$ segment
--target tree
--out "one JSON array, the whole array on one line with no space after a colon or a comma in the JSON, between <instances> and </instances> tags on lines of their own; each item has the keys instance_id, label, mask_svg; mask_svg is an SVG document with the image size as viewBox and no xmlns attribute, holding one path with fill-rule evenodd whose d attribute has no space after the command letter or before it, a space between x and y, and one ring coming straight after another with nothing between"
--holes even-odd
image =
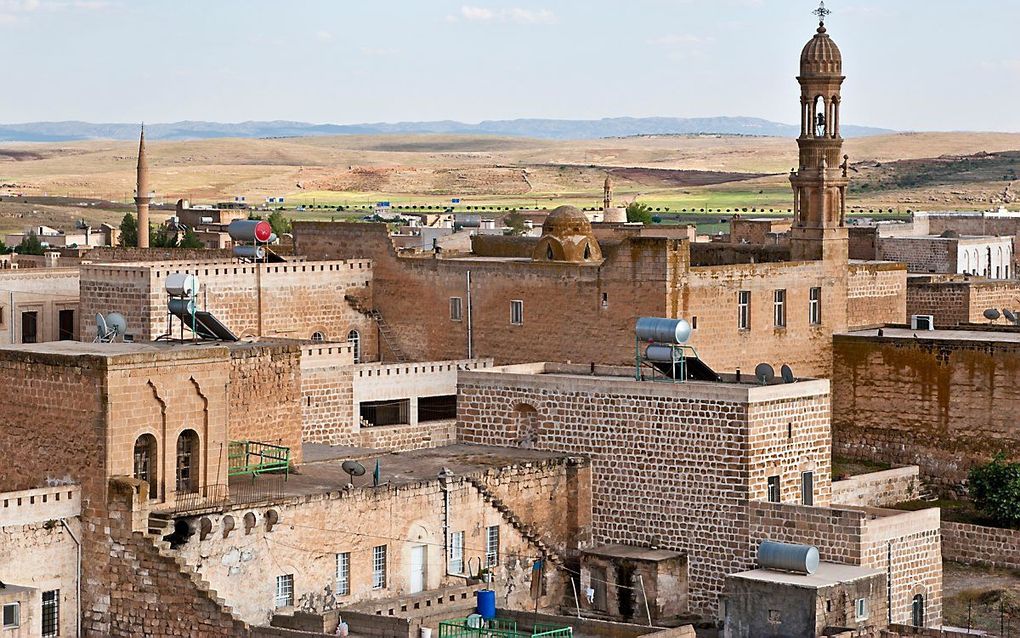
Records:
<instances>
[{"instance_id":1,"label":"tree","mask_svg":"<svg viewBox=\"0 0 1020 638\"><path fill-rule=\"evenodd\" d=\"M162 225L155 229L150 228L150 238L149 245L154 248L175 248L178 244L177 235L176 231L164 225Z\"/></svg>"},{"instance_id":2,"label":"tree","mask_svg":"<svg viewBox=\"0 0 1020 638\"><path fill-rule=\"evenodd\" d=\"M969 485L971 498L979 510L998 524L1009 527L1020 527L1020 463L1010 463L1005 461L1004 455L999 454L989 463L973 467L969 474Z\"/></svg>"},{"instance_id":3,"label":"tree","mask_svg":"<svg viewBox=\"0 0 1020 638\"><path fill-rule=\"evenodd\" d=\"M627 222L639 222L643 224L651 223L652 219L651 209L646 204L635 201L630 203L626 209Z\"/></svg>"},{"instance_id":4,"label":"tree","mask_svg":"<svg viewBox=\"0 0 1020 638\"><path fill-rule=\"evenodd\" d=\"M503 219L503 223L509 230L507 234L513 236L520 236L525 234L527 230L524 216L515 209Z\"/></svg>"},{"instance_id":5,"label":"tree","mask_svg":"<svg viewBox=\"0 0 1020 638\"><path fill-rule=\"evenodd\" d=\"M205 247L203 243L196 234L193 229L189 228L184 234L180 241L179 246L181 248L196 249L200 249Z\"/></svg>"},{"instance_id":6,"label":"tree","mask_svg":"<svg viewBox=\"0 0 1020 638\"><path fill-rule=\"evenodd\" d=\"M25 237L20 245L14 249L16 253L28 255L40 255L44 254L45 250L37 234L33 232L29 232Z\"/></svg>"},{"instance_id":7,"label":"tree","mask_svg":"<svg viewBox=\"0 0 1020 638\"><path fill-rule=\"evenodd\" d=\"M268 215L267 220L272 228L273 232L279 237L286 233L290 233L292 229L292 220L284 215L281 211L274 211Z\"/></svg>"},{"instance_id":8,"label":"tree","mask_svg":"<svg viewBox=\"0 0 1020 638\"><path fill-rule=\"evenodd\" d=\"M137 247L138 241L138 232L137 223L135 217L132 213L127 212L122 219L119 227L120 231L119 245L123 247Z\"/></svg>"}]
</instances>

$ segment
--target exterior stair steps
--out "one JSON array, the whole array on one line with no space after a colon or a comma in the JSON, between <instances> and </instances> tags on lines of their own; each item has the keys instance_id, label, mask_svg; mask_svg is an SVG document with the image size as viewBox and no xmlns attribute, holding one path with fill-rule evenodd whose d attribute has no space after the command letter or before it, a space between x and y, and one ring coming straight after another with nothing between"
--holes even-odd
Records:
<instances>
[{"instance_id":1,"label":"exterior stair steps","mask_svg":"<svg viewBox=\"0 0 1020 638\"><path fill-rule=\"evenodd\" d=\"M532 527L526 524L504 503L498 497L491 493L481 481L472 477L466 477L466 481L476 489L486 502L490 503L496 510L500 512L505 520L513 527L530 543L539 549L543 556L556 566L562 568L566 566L566 561L558 552L542 539L540 534Z\"/></svg>"},{"instance_id":2,"label":"exterior stair steps","mask_svg":"<svg viewBox=\"0 0 1020 638\"><path fill-rule=\"evenodd\" d=\"M368 313L375 321L378 326L384 342L397 361L402 363L408 360L406 356L399 346L395 334L386 322L378 310L373 309Z\"/></svg>"},{"instance_id":3,"label":"exterior stair steps","mask_svg":"<svg viewBox=\"0 0 1020 638\"><path fill-rule=\"evenodd\" d=\"M148 517L148 534L157 537L161 539L168 534L173 531L173 518L168 514L157 512L151 512Z\"/></svg>"}]
</instances>

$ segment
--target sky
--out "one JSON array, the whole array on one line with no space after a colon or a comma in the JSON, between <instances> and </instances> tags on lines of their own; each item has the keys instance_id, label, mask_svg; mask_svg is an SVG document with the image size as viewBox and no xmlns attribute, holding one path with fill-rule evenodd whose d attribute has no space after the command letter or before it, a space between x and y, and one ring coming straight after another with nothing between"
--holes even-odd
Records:
<instances>
[{"instance_id":1,"label":"sky","mask_svg":"<svg viewBox=\"0 0 1020 638\"><path fill-rule=\"evenodd\" d=\"M800 50L817 27L811 0L0 0L0 123L60 120L132 122L287 120L342 124L450 119L467 122L522 118L682 117L753 116L792 124L798 121L796 76ZM1020 131L1020 50L1014 45L1020 0L828 0L827 28L844 56L843 122L905 130Z\"/></svg>"}]
</instances>

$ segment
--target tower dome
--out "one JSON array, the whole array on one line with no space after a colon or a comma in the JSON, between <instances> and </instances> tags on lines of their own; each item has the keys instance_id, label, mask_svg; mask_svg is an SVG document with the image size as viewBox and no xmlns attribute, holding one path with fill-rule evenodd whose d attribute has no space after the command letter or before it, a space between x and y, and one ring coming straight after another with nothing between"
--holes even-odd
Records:
<instances>
[{"instance_id":1,"label":"tower dome","mask_svg":"<svg viewBox=\"0 0 1020 638\"><path fill-rule=\"evenodd\" d=\"M801 54L800 66L802 77L829 75L838 76L842 74L842 58L840 50L827 33L824 24L820 23L815 35L804 47Z\"/></svg>"},{"instance_id":2,"label":"tower dome","mask_svg":"<svg viewBox=\"0 0 1020 638\"><path fill-rule=\"evenodd\" d=\"M540 261L571 262L580 263L601 261L602 257L599 245L592 231L591 223L585 214L574 206L561 206L554 209L547 217L542 226L542 236L533 253L533 260Z\"/></svg>"}]
</instances>

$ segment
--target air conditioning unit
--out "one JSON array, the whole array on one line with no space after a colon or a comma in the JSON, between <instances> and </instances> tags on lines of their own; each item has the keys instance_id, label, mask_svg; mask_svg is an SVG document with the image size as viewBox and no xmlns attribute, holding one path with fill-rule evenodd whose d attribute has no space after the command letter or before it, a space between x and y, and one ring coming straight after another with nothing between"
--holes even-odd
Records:
<instances>
[{"instance_id":1,"label":"air conditioning unit","mask_svg":"<svg viewBox=\"0 0 1020 638\"><path fill-rule=\"evenodd\" d=\"M934 330L934 315L911 315L911 329L916 330Z\"/></svg>"}]
</instances>

